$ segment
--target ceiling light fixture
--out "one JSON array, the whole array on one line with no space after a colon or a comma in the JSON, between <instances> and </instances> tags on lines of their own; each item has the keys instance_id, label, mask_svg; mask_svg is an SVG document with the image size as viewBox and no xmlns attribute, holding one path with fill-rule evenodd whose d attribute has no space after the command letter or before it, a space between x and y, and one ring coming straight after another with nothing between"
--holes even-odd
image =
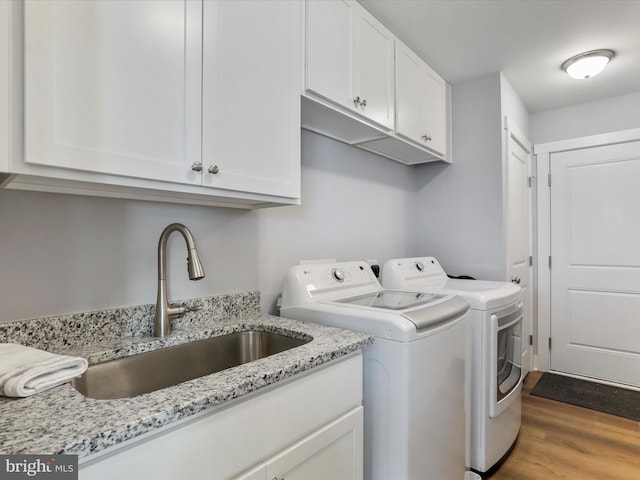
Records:
<instances>
[{"instance_id":1,"label":"ceiling light fixture","mask_svg":"<svg viewBox=\"0 0 640 480\"><path fill-rule=\"evenodd\" d=\"M615 55L614 51L607 49L600 49L579 54L569 59L562 64L561 68L571 77L577 79L586 79L594 76L601 72Z\"/></svg>"}]
</instances>

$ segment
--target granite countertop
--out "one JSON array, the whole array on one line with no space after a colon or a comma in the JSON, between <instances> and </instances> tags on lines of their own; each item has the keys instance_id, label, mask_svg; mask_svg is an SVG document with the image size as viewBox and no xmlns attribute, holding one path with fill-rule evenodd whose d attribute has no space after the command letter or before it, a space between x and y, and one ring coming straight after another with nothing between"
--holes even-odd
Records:
<instances>
[{"instance_id":1,"label":"granite countertop","mask_svg":"<svg viewBox=\"0 0 640 480\"><path fill-rule=\"evenodd\" d=\"M169 424L232 400L361 349L373 340L371 335L257 313L256 295L249 295L251 306L238 305L224 297L225 306L223 314L213 312L219 307L221 296L195 300L209 307L176 325L170 337L161 339L151 336L148 330L137 336L101 335L99 343L95 343L96 331L93 327L81 335L77 331L84 330L88 319L71 316L10 324L0 324L0 342L11 341L59 353L83 356L92 364L115 358L228 333L252 329L270 331L300 338L314 338L309 343L262 359L156 391L131 398L111 400L96 400L82 396L68 383L30 397L17 399L0 397L0 454L77 454L80 459ZM95 313L91 318L100 329L104 323L116 323L110 315L115 312L122 318L123 310ZM142 306L137 321L146 327L150 306ZM76 340L68 331L72 325L76 325Z\"/></svg>"}]
</instances>

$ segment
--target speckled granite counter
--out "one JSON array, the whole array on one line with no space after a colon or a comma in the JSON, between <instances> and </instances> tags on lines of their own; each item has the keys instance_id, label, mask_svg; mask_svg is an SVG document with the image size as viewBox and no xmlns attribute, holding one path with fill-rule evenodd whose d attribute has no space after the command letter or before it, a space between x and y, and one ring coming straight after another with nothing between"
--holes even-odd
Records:
<instances>
[{"instance_id":1,"label":"speckled granite counter","mask_svg":"<svg viewBox=\"0 0 640 480\"><path fill-rule=\"evenodd\" d=\"M66 384L28 398L14 399L0 397L0 454L38 454L59 453L76 454L82 458L140 435L293 376L360 349L372 342L372 337L366 334L259 314L257 291L244 294L226 295L191 301L202 304L202 309L174 322L174 330L168 338L160 339L150 336L154 306L146 306L0 324L0 342L14 342L55 352L82 356L88 359L90 364L177 344L249 329L266 330L299 338L312 337L312 341L297 348L161 390L131 398L114 400L96 400L85 397Z\"/></svg>"}]
</instances>

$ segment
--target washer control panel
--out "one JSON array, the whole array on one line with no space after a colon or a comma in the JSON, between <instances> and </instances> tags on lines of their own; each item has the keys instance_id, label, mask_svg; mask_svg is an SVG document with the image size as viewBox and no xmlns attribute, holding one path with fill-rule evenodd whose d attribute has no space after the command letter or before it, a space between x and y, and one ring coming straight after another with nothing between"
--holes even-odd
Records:
<instances>
[{"instance_id":1,"label":"washer control panel","mask_svg":"<svg viewBox=\"0 0 640 480\"><path fill-rule=\"evenodd\" d=\"M294 267L298 272L299 278L306 284L313 284L316 289L332 288L338 284L346 286L351 285L371 282L372 280L377 281L376 277L368 264L364 262L345 262L336 264L307 264Z\"/></svg>"},{"instance_id":2,"label":"washer control panel","mask_svg":"<svg viewBox=\"0 0 640 480\"><path fill-rule=\"evenodd\" d=\"M377 290L382 288L368 263L361 261L349 262L308 264L296 265L288 270L285 280L282 295L282 306L288 305L306 303L312 300L326 299L359 294L368 291Z\"/></svg>"}]
</instances>

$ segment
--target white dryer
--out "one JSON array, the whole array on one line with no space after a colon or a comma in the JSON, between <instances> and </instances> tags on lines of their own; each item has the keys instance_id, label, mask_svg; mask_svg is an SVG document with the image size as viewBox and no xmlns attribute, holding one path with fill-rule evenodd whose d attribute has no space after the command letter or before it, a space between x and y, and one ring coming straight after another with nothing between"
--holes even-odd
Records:
<instances>
[{"instance_id":1,"label":"white dryer","mask_svg":"<svg viewBox=\"0 0 640 480\"><path fill-rule=\"evenodd\" d=\"M285 276L280 314L285 317L365 332L374 335L374 342L364 349L364 386L365 478L376 480L462 480L465 476L465 366L469 305L463 298L450 295L382 289L368 264L364 262L329 263L293 266Z\"/></svg>"},{"instance_id":2,"label":"white dryer","mask_svg":"<svg viewBox=\"0 0 640 480\"><path fill-rule=\"evenodd\" d=\"M471 306L470 402L466 462L470 469L484 476L497 468L515 445L521 424L522 346L521 332L523 307L521 288L511 283L476 280L450 279L436 259L431 256L388 260L382 268L382 285L386 288L400 288L452 295L458 295L466 299Z\"/></svg>"}]
</instances>

